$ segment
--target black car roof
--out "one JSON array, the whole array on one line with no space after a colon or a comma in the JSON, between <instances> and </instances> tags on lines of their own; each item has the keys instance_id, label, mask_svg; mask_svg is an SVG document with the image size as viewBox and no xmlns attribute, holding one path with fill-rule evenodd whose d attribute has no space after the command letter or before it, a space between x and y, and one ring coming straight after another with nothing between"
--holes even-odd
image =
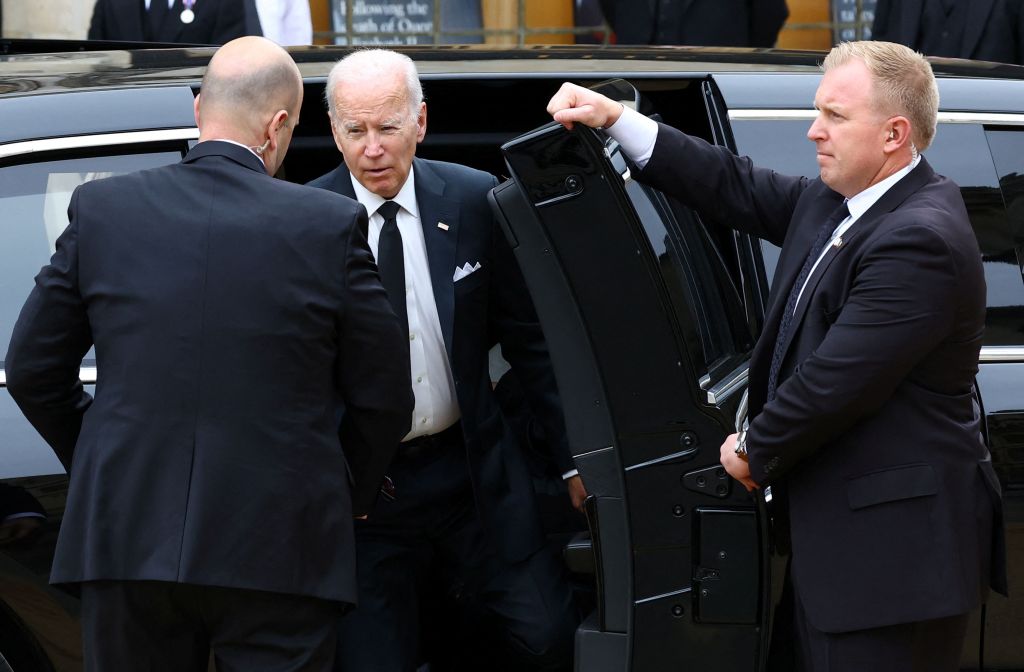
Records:
<instances>
[{"instance_id":1,"label":"black car roof","mask_svg":"<svg viewBox=\"0 0 1024 672\"><path fill-rule=\"evenodd\" d=\"M96 46L86 42L0 40L0 99L20 98L3 103L10 130L0 131L0 143L34 135L25 129L33 127L50 137L82 132L83 124L95 132L192 126L191 114L180 111L188 106L166 104L172 99L178 101L197 86L215 47L189 47L71 51ZM825 52L730 48L656 47L531 46L515 48L478 45L449 45L399 48L417 62L423 80L484 77L593 79L614 76L629 78L657 78L713 73L718 77L730 109L783 109L810 108ZM941 86L943 111L1021 112L1024 108L1024 67L949 59L931 59ZM289 48L307 82L323 81L334 62L350 51L347 47L314 46ZM73 104L63 94L60 101L38 98L53 93L74 94ZM47 48L68 49L61 52L37 53Z\"/></svg>"}]
</instances>

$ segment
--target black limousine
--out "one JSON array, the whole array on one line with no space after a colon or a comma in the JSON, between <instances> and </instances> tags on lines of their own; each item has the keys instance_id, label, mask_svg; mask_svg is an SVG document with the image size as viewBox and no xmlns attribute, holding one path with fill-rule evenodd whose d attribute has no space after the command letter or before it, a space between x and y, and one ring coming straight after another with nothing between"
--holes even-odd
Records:
<instances>
[{"instance_id":1,"label":"black limousine","mask_svg":"<svg viewBox=\"0 0 1024 672\"><path fill-rule=\"evenodd\" d=\"M539 47L513 50L458 47L409 49L421 72L431 116L420 156L466 163L510 179L494 195L548 337L576 463L593 497L587 502L589 531L567 543L564 558L586 587L592 611L577 631L575 669L586 672L687 670L745 672L764 670L785 559L773 539L769 504L730 481L718 464L719 444L731 432L746 382L748 357L761 327L778 250L749 236L706 226L695 213L632 180L616 149L591 132L568 144L544 112L547 100L565 79L589 85L620 78L634 87L640 110L784 173L816 175L814 152L804 135L812 119L821 53L728 49ZM46 583L68 482L62 466L21 415L6 391L2 357L20 307L65 225L70 192L85 181L178 161L197 139L192 101L212 50L207 48L77 51L70 44L0 42L0 147L0 483L30 495L46 513L45 522L24 538L0 540L0 672L78 671L82 667L75 595ZM1004 493L1008 537L1011 598L994 597L973 616L962 662L963 670L1024 670L1024 67L935 59L942 100L937 138L926 154L933 167L960 184L983 255L988 291L987 325L978 378L990 447ZM280 177L300 183L324 173L340 161L322 103L326 73L344 49L310 47L291 50L305 78L305 108ZM578 207L578 216L550 218L535 207L553 199ZM91 352L80 369L83 383L95 385L97 372ZM593 202L616 203L616 207L587 211Z\"/></svg>"}]
</instances>

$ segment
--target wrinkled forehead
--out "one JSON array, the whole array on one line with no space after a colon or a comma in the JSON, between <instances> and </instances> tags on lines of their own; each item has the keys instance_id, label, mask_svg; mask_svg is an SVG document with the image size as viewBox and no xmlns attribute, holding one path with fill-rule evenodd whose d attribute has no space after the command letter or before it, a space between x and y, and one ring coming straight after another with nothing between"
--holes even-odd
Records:
<instances>
[{"instance_id":1,"label":"wrinkled forehead","mask_svg":"<svg viewBox=\"0 0 1024 672\"><path fill-rule=\"evenodd\" d=\"M408 92L402 81L383 81L366 78L360 78L352 80L339 82L334 93L334 102L338 117L343 121L359 121L364 123L377 122L398 122L406 120L410 113Z\"/></svg>"}]
</instances>

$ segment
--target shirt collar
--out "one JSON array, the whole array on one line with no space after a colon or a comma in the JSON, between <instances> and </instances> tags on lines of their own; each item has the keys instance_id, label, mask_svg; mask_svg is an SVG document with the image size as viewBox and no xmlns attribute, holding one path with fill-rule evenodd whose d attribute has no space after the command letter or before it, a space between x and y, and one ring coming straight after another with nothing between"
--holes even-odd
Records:
<instances>
[{"instance_id":1,"label":"shirt collar","mask_svg":"<svg viewBox=\"0 0 1024 672\"><path fill-rule=\"evenodd\" d=\"M223 142L235 145L246 149L252 154L265 166L265 162L261 156L253 150L253 148L236 141L224 138L213 138L212 141Z\"/></svg>"},{"instance_id":2,"label":"shirt collar","mask_svg":"<svg viewBox=\"0 0 1024 672\"><path fill-rule=\"evenodd\" d=\"M386 199L369 191L350 173L350 177L357 201L365 207L369 215L373 215L386 200L391 200L395 202L405 210L418 219L419 215L415 189L414 167L410 165L410 172L404 184L396 196L391 199Z\"/></svg>"},{"instance_id":3,"label":"shirt collar","mask_svg":"<svg viewBox=\"0 0 1024 672\"><path fill-rule=\"evenodd\" d=\"M851 218L854 220L858 219L874 205L884 194L918 165L921 159L920 155L916 155L909 164L895 173L850 198L847 203Z\"/></svg>"}]
</instances>

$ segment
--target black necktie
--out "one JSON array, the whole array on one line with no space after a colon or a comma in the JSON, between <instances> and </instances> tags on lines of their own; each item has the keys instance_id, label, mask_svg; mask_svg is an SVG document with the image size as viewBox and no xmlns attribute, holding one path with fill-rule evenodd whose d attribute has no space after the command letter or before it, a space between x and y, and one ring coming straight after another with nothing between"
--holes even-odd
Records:
<instances>
[{"instance_id":1,"label":"black necktie","mask_svg":"<svg viewBox=\"0 0 1024 672\"><path fill-rule=\"evenodd\" d=\"M167 0L151 0L148 12L149 32L149 41L158 41L160 30L165 18L169 12L168 7Z\"/></svg>"},{"instance_id":2,"label":"black necktie","mask_svg":"<svg viewBox=\"0 0 1024 672\"><path fill-rule=\"evenodd\" d=\"M388 294L389 299L405 333L408 333L408 320L406 302L406 283L404 265L404 254L401 234L398 228L396 216L401 206L392 201L386 201L376 210L384 219L379 237L377 260L381 281Z\"/></svg>"},{"instance_id":3,"label":"black necktie","mask_svg":"<svg viewBox=\"0 0 1024 672\"><path fill-rule=\"evenodd\" d=\"M811 271L821 252L826 242L839 224L849 216L849 211L845 200L822 225L813 243L802 267L791 288L780 323L773 351L768 379L767 400L772 402L776 395L778 377L784 357L784 348L798 299Z\"/></svg>"}]
</instances>

